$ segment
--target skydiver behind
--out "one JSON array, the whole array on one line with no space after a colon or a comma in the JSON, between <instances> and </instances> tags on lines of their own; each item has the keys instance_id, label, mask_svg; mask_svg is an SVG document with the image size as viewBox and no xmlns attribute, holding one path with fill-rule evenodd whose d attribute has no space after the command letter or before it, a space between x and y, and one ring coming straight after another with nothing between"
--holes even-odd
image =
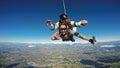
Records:
<instances>
[{"instance_id":1,"label":"skydiver behind","mask_svg":"<svg viewBox=\"0 0 120 68\"><path fill-rule=\"evenodd\" d=\"M58 28L62 25L60 24L65 24L67 26L67 30L70 31L72 30L76 32L75 28L76 29L75 27L81 27L88 23L87 20L82 20L79 22L75 22L70 20L66 14L61 14L60 17L59 23L58 21L56 24L52 24L52 20L47 20L47 23L50 29L53 30L59 29L59 33L60 33L60 29ZM75 41L72 35L68 36L70 37L69 41L70 39L73 43ZM59 40L58 35L59 37L58 32L54 35L56 35L56 37L54 36L56 39L57 40ZM53 36L52 38L53 41Z\"/></svg>"},{"instance_id":2,"label":"skydiver behind","mask_svg":"<svg viewBox=\"0 0 120 68\"><path fill-rule=\"evenodd\" d=\"M47 20L47 25L49 26L50 30L55 30L59 29L59 23L64 23L68 25L69 27L68 28L77 27L81 27L87 24L89 22L86 20L82 20L78 22L71 21L70 17L69 19L68 16L66 14L62 14L61 13L60 18L59 22L58 22L54 24L52 24L52 20ZM75 28L73 28L73 29L74 29Z\"/></svg>"},{"instance_id":3,"label":"skydiver behind","mask_svg":"<svg viewBox=\"0 0 120 68\"><path fill-rule=\"evenodd\" d=\"M93 39L89 39L88 37L84 36L83 35L73 31L69 31L67 30L67 26L65 24L61 24L59 30L60 28L60 34L59 32L55 33L56 34L52 36L52 40L58 40L56 38L56 36L59 40L60 38L61 37L63 41L70 41L71 40L70 36L72 36L70 35L78 37L84 40L88 41L94 45L96 44L96 41L94 36L93 35Z\"/></svg>"}]
</instances>

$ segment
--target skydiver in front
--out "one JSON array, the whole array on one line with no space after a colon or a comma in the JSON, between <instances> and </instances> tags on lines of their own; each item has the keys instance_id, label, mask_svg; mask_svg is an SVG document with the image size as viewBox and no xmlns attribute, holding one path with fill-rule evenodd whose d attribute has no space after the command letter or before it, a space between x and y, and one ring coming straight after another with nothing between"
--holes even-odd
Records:
<instances>
[{"instance_id":1,"label":"skydiver in front","mask_svg":"<svg viewBox=\"0 0 120 68\"><path fill-rule=\"evenodd\" d=\"M94 35L92 39L87 38L89 37L83 36L83 35L73 31L72 30L70 31L67 30L67 26L65 24L61 24L60 27L60 34L59 32L55 33L56 34L52 36L52 40L59 40L61 37L63 41L71 41L70 35L71 37L71 35L74 36L78 37L84 40L88 41L94 45L96 44L96 40Z\"/></svg>"}]
</instances>

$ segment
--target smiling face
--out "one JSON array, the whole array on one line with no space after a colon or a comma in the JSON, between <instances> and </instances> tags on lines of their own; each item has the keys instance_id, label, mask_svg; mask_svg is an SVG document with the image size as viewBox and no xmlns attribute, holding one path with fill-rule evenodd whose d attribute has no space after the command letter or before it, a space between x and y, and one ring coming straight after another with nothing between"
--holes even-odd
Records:
<instances>
[{"instance_id":1,"label":"smiling face","mask_svg":"<svg viewBox=\"0 0 120 68\"><path fill-rule=\"evenodd\" d=\"M60 30L61 34L65 34L67 29L65 25L61 25L60 28Z\"/></svg>"}]
</instances>

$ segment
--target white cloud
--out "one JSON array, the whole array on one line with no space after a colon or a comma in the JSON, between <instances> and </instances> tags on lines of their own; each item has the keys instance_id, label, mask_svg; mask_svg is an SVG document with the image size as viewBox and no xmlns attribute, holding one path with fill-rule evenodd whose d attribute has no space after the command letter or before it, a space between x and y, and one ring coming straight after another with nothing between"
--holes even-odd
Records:
<instances>
[{"instance_id":1,"label":"white cloud","mask_svg":"<svg viewBox=\"0 0 120 68\"><path fill-rule=\"evenodd\" d=\"M87 41L83 41L77 42L79 41L74 42L68 41L65 42L61 41L52 41L50 42L40 42L40 44L68 44L72 45L73 44L78 44L76 43L81 44L85 44L89 42Z\"/></svg>"},{"instance_id":2,"label":"white cloud","mask_svg":"<svg viewBox=\"0 0 120 68\"><path fill-rule=\"evenodd\" d=\"M111 47L115 47L115 45L103 45L99 47L105 47L110 48Z\"/></svg>"},{"instance_id":3,"label":"white cloud","mask_svg":"<svg viewBox=\"0 0 120 68\"><path fill-rule=\"evenodd\" d=\"M28 47L35 47L35 45L28 45Z\"/></svg>"}]
</instances>

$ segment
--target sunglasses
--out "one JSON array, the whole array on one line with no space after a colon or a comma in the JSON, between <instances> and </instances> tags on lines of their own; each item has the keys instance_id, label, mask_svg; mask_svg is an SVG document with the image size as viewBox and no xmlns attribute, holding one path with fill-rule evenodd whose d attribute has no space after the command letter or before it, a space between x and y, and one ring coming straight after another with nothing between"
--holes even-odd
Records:
<instances>
[{"instance_id":1,"label":"sunglasses","mask_svg":"<svg viewBox=\"0 0 120 68\"><path fill-rule=\"evenodd\" d=\"M60 28L60 30L66 30L66 28Z\"/></svg>"}]
</instances>

